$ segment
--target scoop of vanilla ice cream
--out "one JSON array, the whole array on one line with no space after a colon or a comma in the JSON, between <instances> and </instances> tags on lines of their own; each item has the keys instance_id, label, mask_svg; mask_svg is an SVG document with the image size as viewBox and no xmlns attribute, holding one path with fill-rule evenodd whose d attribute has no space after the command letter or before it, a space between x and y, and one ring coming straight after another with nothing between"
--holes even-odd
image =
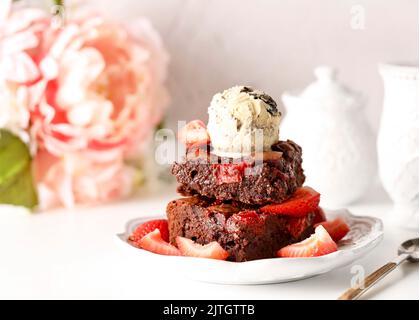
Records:
<instances>
[{"instance_id":1,"label":"scoop of vanilla ice cream","mask_svg":"<svg viewBox=\"0 0 419 320\"><path fill-rule=\"evenodd\" d=\"M279 138L279 125L281 114L278 110L276 102L270 96L263 92L244 86L236 86L219 93L214 96L208 109L209 119L207 128L210 135L214 153L220 156L227 156L234 157L249 154L253 152L268 151L273 143L277 142Z\"/></svg>"}]
</instances>

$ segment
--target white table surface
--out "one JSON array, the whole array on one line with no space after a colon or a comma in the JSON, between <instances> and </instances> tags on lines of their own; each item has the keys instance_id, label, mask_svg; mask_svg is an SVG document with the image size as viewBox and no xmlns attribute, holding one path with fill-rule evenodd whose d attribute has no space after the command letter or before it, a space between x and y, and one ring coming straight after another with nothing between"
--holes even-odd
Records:
<instances>
[{"instance_id":1,"label":"white table surface","mask_svg":"<svg viewBox=\"0 0 419 320\"><path fill-rule=\"evenodd\" d=\"M39 214L29 214L23 210L5 206L0 206L0 298L73 299L335 299L349 286L352 277L350 265L323 275L300 281L273 285L245 286L208 284L185 279L178 276L176 270L171 269L170 265L149 265L118 244L115 235L123 230L126 221L141 216L164 215L166 203L177 196L171 191L162 192L157 196L145 196L122 203L93 208L80 208L73 210L60 210ZM380 245L365 257L354 263L363 267L369 272L387 262L395 256L399 243L406 239L419 236L419 231L410 231L393 226L388 221L391 205L384 195L374 194L368 200L350 207L353 213L361 215L372 215L382 218L385 224L385 236ZM405 263L367 294L364 298L375 299L419 299L419 265Z\"/></svg>"}]
</instances>

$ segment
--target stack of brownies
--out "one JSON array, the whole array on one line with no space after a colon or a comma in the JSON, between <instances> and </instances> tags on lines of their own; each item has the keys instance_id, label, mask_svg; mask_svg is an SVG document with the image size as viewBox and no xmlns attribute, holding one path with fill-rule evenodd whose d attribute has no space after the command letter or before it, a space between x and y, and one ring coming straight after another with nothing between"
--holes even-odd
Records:
<instances>
[{"instance_id":1,"label":"stack of brownies","mask_svg":"<svg viewBox=\"0 0 419 320\"><path fill-rule=\"evenodd\" d=\"M319 210L318 205L320 195L310 188L302 187L305 179L302 167L302 149L292 141L279 141L279 120L280 114L273 99L264 93L248 87L234 87L215 96L209 109L209 119L208 128L200 121L190 122L180 134L180 138L186 145L186 154L182 160L173 164L172 171L179 184L178 191L184 197L170 202L167 207L168 226L171 244L175 245L178 236L190 239L202 245L217 241L228 253L228 260L237 262L276 257L278 250L290 244L304 240L314 232L314 224L318 222ZM263 142L259 149L256 145L257 139L249 138L257 131L262 133ZM300 198L307 199L307 193L312 195L308 203L288 200Z\"/></svg>"}]
</instances>

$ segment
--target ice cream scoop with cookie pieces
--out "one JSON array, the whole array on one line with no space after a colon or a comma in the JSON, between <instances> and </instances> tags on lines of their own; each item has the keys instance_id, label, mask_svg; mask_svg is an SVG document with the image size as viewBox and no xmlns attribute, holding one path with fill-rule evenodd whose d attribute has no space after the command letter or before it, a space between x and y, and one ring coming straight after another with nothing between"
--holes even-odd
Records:
<instances>
[{"instance_id":1,"label":"ice cream scoop with cookie pieces","mask_svg":"<svg viewBox=\"0 0 419 320\"><path fill-rule=\"evenodd\" d=\"M233 157L239 157L255 152L270 151L273 144L279 140L279 125L281 114L278 109L276 103L270 96L263 92L246 86L236 86L215 95L214 96L208 109L209 118L208 125L208 132L210 136L214 153L220 156Z\"/></svg>"}]
</instances>

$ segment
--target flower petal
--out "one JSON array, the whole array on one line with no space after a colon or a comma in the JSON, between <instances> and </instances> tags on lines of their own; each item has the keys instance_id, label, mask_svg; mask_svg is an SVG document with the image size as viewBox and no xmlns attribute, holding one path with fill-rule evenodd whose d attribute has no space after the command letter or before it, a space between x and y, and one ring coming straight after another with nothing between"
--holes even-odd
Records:
<instances>
[{"instance_id":1,"label":"flower petal","mask_svg":"<svg viewBox=\"0 0 419 320\"><path fill-rule=\"evenodd\" d=\"M47 14L43 10L34 8L24 8L26 9L16 10L12 11L7 20L7 22L4 26L4 31L6 35L13 34L26 29L30 27L34 23L42 21L47 24L48 18ZM0 0L3 1L5 0Z\"/></svg>"},{"instance_id":2,"label":"flower petal","mask_svg":"<svg viewBox=\"0 0 419 320\"><path fill-rule=\"evenodd\" d=\"M24 51L28 49L35 48L39 43L39 39L35 35L35 34L29 31L23 31L14 34L14 35L2 39L1 44L1 53L4 55L9 55Z\"/></svg>"},{"instance_id":3,"label":"flower petal","mask_svg":"<svg viewBox=\"0 0 419 320\"><path fill-rule=\"evenodd\" d=\"M0 1L0 24L5 22L5 21L9 15L11 8L12 0L4 0Z\"/></svg>"},{"instance_id":4,"label":"flower petal","mask_svg":"<svg viewBox=\"0 0 419 320\"><path fill-rule=\"evenodd\" d=\"M21 83L27 83L36 80L39 76L39 71L36 65L33 61L25 52L20 52L13 55L4 57L1 62L1 66L0 68L5 78L10 81Z\"/></svg>"}]
</instances>

